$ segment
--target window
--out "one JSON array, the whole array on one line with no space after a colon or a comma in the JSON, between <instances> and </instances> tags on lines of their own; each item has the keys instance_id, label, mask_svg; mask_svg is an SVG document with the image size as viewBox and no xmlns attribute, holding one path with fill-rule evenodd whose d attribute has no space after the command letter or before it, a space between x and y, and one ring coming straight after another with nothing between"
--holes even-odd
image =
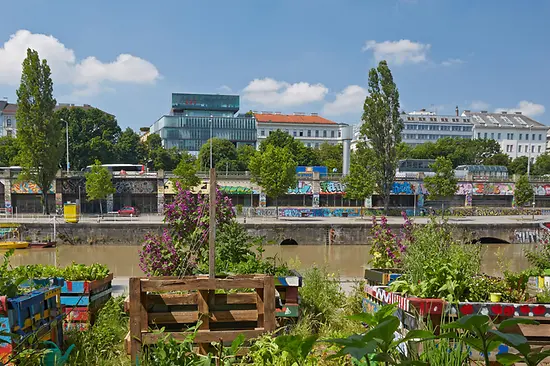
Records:
<instances>
[{"instance_id":1,"label":"window","mask_svg":"<svg viewBox=\"0 0 550 366\"><path fill-rule=\"evenodd\" d=\"M303 137L303 130L300 130L299 132L299 136L302 137Z\"/></svg>"},{"instance_id":2,"label":"window","mask_svg":"<svg viewBox=\"0 0 550 366\"><path fill-rule=\"evenodd\" d=\"M293 132L293 136L296 137L297 135L297 131L294 130Z\"/></svg>"},{"instance_id":3,"label":"window","mask_svg":"<svg viewBox=\"0 0 550 366\"><path fill-rule=\"evenodd\" d=\"M12 130L7 130L6 132L8 137L12 137Z\"/></svg>"},{"instance_id":4,"label":"window","mask_svg":"<svg viewBox=\"0 0 550 366\"><path fill-rule=\"evenodd\" d=\"M500 140L501 138L501 133L498 133L497 135L497 139Z\"/></svg>"},{"instance_id":5,"label":"window","mask_svg":"<svg viewBox=\"0 0 550 366\"><path fill-rule=\"evenodd\" d=\"M524 134L519 134L519 140L521 140L523 135Z\"/></svg>"},{"instance_id":6,"label":"window","mask_svg":"<svg viewBox=\"0 0 550 366\"><path fill-rule=\"evenodd\" d=\"M531 147L531 152L534 153L535 146L533 144Z\"/></svg>"},{"instance_id":7,"label":"window","mask_svg":"<svg viewBox=\"0 0 550 366\"><path fill-rule=\"evenodd\" d=\"M526 153L530 150L528 150L528 145L525 145L525 151Z\"/></svg>"},{"instance_id":8,"label":"window","mask_svg":"<svg viewBox=\"0 0 550 366\"><path fill-rule=\"evenodd\" d=\"M491 135L491 139L495 140L494 139L494 134L492 131Z\"/></svg>"},{"instance_id":9,"label":"window","mask_svg":"<svg viewBox=\"0 0 550 366\"><path fill-rule=\"evenodd\" d=\"M521 153L522 152L522 148L520 144L518 147L518 152Z\"/></svg>"},{"instance_id":10,"label":"window","mask_svg":"<svg viewBox=\"0 0 550 366\"><path fill-rule=\"evenodd\" d=\"M6 127L12 127L12 125L11 118L7 118L6 125Z\"/></svg>"},{"instance_id":11,"label":"window","mask_svg":"<svg viewBox=\"0 0 550 366\"><path fill-rule=\"evenodd\" d=\"M325 137L326 139L327 135L327 131L325 130L323 130L323 137Z\"/></svg>"},{"instance_id":12,"label":"window","mask_svg":"<svg viewBox=\"0 0 550 366\"><path fill-rule=\"evenodd\" d=\"M315 137L319 137L319 130L315 130Z\"/></svg>"},{"instance_id":13,"label":"window","mask_svg":"<svg viewBox=\"0 0 550 366\"><path fill-rule=\"evenodd\" d=\"M265 136L265 130L261 129L260 134L262 135L260 136Z\"/></svg>"},{"instance_id":14,"label":"window","mask_svg":"<svg viewBox=\"0 0 550 366\"><path fill-rule=\"evenodd\" d=\"M509 138L513 140L514 139L514 135L515 134L511 133L511 138Z\"/></svg>"},{"instance_id":15,"label":"window","mask_svg":"<svg viewBox=\"0 0 550 366\"><path fill-rule=\"evenodd\" d=\"M488 135L488 134L486 131L484 134L484 139L487 139Z\"/></svg>"},{"instance_id":16,"label":"window","mask_svg":"<svg viewBox=\"0 0 550 366\"><path fill-rule=\"evenodd\" d=\"M529 140L529 134L525 134L527 135L525 136L527 141Z\"/></svg>"},{"instance_id":17,"label":"window","mask_svg":"<svg viewBox=\"0 0 550 366\"><path fill-rule=\"evenodd\" d=\"M532 140L535 140L535 134L532 134Z\"/></svg>"},{"instance_id":18,"label":"window","mask_svg":"<svg viewBox=\"0 0 550 366\"><path fill-rule=\"evenodd\" d=\"M334 138L335 136L335 132L333 129L331 132L331 138Z\"/></svg>"},{"instance_id":19,"label":"window","mask_svg":"<svg viewBox=\"0 0 550 366\"><path fill-rule=\"evenodd\" d=\"M341 138L341 132L339 129L338 134L338 138Z\"/></svg>"},{"instance_id":20,"label":"window","mask_svg":"<svg viewBox=\"0 0 550 366\"><path fill-rule=\"evenodd\" d=\"M542 152L541 151L541 147L539 144L538 149L538 153Z\"/></svg>"},{"instance_id":21,"label":"window","mask_svg":"<svg viewBox=\"0 0 550 366\"><path fill-rule=\"evenodd\" d=\"M309 143L307 143L307 147L311 147L311 144Z\"/></svg>"},{"instance_id":22,"label":"window","mask_svg":"<svg viewBox=\"0 0 550 366\"><path fill-rule=\"evenodd\" d=\"M481 133L478 132L478 139L481 139Z\"/></svg>"},{"instance_id":23,"label":"window","mask_svg":"<svg viewBox=\"0 0 550 366\"><path fill-rule=\"evenodd\" d=\"M438 120L435 118L430 118L430 121L435 122Z\"/></svg>"},{"instance_id":24,"label":"window","mask_svg":"<svg viewBox=\"0 0 550 366\"><path fill-rule=\"evenodd\" d=\"M539 141L543 140L542 139L542 134L539 134Z\"/></svg>"},{"instance_id":25,"label":"window","mask_svg":"<svg viewBox=\"0 0 550 366\"><path fill-rule=\"evenodd\" d=\"M273 131L270 130L269 133L269 135L271 135Z\"/></svg>"},{"instance_id":26,"label":"window","mask_svg":"<svg viewBox=\"0 0 550 366\"><path fill-rule=\"evenodd\" d=\"M307 130L307 137L311 137L311 130Z\"/></svg>"}]
</instances>

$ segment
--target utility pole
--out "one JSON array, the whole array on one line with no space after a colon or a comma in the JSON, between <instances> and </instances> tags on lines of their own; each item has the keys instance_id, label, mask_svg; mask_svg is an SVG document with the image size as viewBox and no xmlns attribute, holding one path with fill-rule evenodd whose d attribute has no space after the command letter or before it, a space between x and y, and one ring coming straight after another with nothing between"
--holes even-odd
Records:
<instances>
[{"instance_id":1,"label":"utility pole","mask_svg":"<svg viewBox=\"0 0 550 366\"><path fill-rule=\"evenodd\" d=\"M214 280L215 276L215 246L216 224L216 175L215 168L210 168L210 177L209 181L210 185L209 194L209 254L209 278Z\"/></svg>"}]
</instances>

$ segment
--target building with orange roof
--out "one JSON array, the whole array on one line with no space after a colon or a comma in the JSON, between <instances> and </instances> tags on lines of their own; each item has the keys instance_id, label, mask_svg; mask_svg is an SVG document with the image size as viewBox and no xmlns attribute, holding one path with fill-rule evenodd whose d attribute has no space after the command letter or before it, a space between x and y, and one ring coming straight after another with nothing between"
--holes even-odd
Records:
<instances>
[{"instance_id":1,"label":"building with orange roof","mask_svg":"<svg viewBox=\"0 0 550 366\"><path fill-rule=\"evenodd\" d=\"M280 130L289 134L309 147L318 147L325 142L334 145L345 142L350 134L348 130L350 127L346 124L335 122L320 116L315 113L307 114L303 113L283 114L279 112L265 112L257 113L253 113L257 123L257 138L259 143L266 139L273 131Z\"/></svg>"}]
</instances>

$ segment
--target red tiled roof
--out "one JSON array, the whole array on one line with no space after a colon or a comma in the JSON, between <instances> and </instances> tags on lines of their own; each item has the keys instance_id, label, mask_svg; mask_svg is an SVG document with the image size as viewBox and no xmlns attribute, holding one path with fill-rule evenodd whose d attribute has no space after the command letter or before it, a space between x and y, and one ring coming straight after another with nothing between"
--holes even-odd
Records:
<instances>
[{"instance_id":1,"label":"red tiled roof","mask_svg":"<svg viewBox=\"0 0 550 366\"><path fill-rule=\"evenodd\" d=\"M17 104L8 103L5 107L3 111L3 113L8 114L15 113L17 109Z\"/></svg>"},{"instance_id":2,"label":"red tiled roof","mask_svg":"<svg viewBox=\"0 0 550 366\"><path fill-rule=\"evenodd\" d=\"M311 115L292 115L276 114L254 113L257 122L262 123L269 123L267 122L276 123L291 123L314 124L338 124L335 122L319 116Z\"/></svg>"}]
</instances>

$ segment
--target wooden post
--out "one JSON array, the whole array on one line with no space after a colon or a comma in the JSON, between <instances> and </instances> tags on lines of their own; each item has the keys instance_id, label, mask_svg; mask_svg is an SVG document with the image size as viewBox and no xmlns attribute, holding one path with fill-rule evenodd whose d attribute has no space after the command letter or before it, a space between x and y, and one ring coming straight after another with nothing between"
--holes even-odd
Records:
<instances>
[{"instance_id":1,"label":"wooden post","mask_svg":"<svg viewBox=\"0 0 550 366\"><path fill-rule=\"evenodd\" d=\"M209 312L210 314L209 305L209 295L210 291L206 290L198 290L197 302L198 306L199 320L201 321L201 325L199 326L199 330L209 330ZM208 354L208 349L209 343L199 343L199 353L204 355ZM213 292L212 291L212 296L215 296Z\"/></svg>"},{"instance_id":2,"label":"wooden post","mask_svg":"<svg viewBox=\"0 0 550 366\"><path fill-rule=\"evenodd\" d=\"M276 327L275 308L275 287L274 280L273 276L265 276L263 293L264 297L264 328L266 332L271 332L275 331Z\"/></svg>"},{"instance_id":3,"label":"wooden post","mask_svg":"<svg viewBox=\"0 0 550 366\"><path fill-rule=\"evenodd\" d=\"M147 328L147 324L141 324L142 320L147 317L146 313L143 316L142 312L147 312L143 303L142 304L141 287L141 282L140 278L132 277L129 281L130 307L130 347L132 364L135 364L139 356L142 345L142 338L141 336L143 327Z\"/></svg>"},{"instance_id":4,"label":"wooden post","mask_svg":"<svg viewBox=\"0 0 550 366\"><path fill-rule=\"evenodd\" d=\"M209 218L210 222L209 229L209 278L214 280L215 276L215 246L216 224L216 173L215 168L210 168L210 177L209 181L210 185L209 196Z\"/></svg>"},{"instance_id":5,"label":"wooden post","mask_svg":"<svg viewBox=\"0 0 550 366\"><path fill-rule=\"evenodd\" d=\"M256 304L258 313L257 328L264 328L265 325L264 320L264 289L262 288L256 288Z\"/></svg>"}]
</instances>

